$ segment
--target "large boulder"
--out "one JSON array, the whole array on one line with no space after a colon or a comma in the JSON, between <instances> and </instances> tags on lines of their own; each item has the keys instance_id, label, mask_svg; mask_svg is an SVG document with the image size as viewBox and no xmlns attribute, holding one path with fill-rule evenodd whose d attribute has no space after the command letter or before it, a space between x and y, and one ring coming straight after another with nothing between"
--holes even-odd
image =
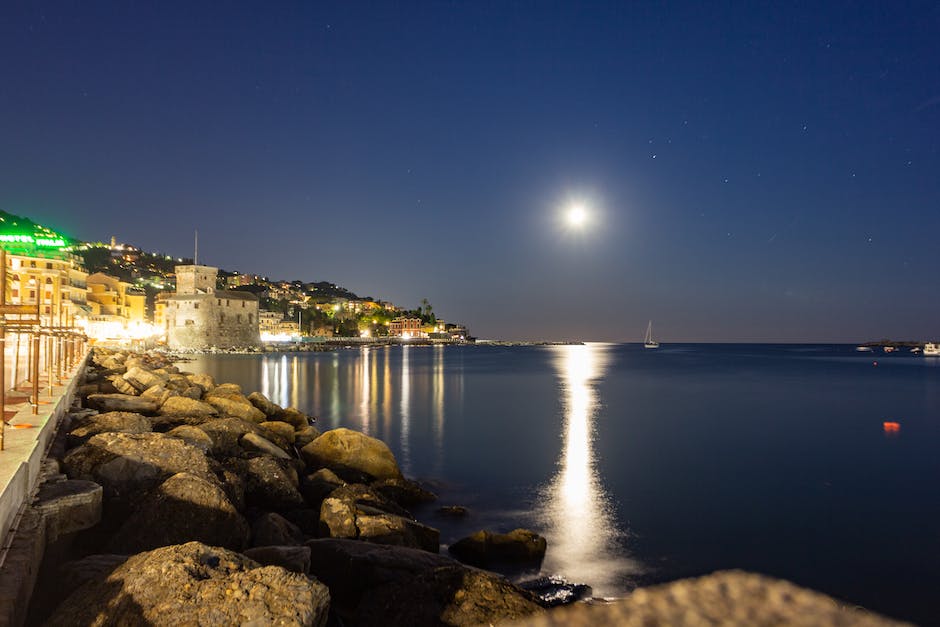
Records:
<instances>
[{"instance_id":1,"label":"large boulder","mask_svg":"<svg viewBox=\"0 0 940 627\"><path fill-rule=\"evenodd\" d=\"M408 507L432 502L437 500L437 495L425 489L415 482L406 479L396 478L391 478L371 483L372 489L383 497L404 507Z\"/></svg>"},{"instance_id":2,"label":"large boulder","mask_svg":"<svg viewBox=\"0 0 940 627\"><path fill-rule=\"evenodd\" d=\"M218 386L204 396L204 401L214 407L220 415L237 418L257 423L264 422L267 418L263 412L255 407L239 390L229 387L230 383Z\"/></svg>"},{"instance_id":3,"label":"large boulder","mask_svg":"<svg viewBox=\"0 0 940 627\"><path fill-rule=\"evenodd\" d=\"M208 393L216 387L216 384L212 376L208 374L189 374L184 376L188 381L190 385L194 385L199 387L203 393Z\"/></svg>"},{"instance_id":4,"label":"large boulder","mask_svg":"<svg viewBox=\"0 0 940 627\"><path fill-rule=\"evenodd\" d=\"M257 424L242 419L229 417L210 420L198 425L198 429L203 430L213 441L212 452L217 455L237 455L243 452L240 441L243 436L249 432L261 436L261 429Z\"/></svg>"},{"instance_id":5,"label":"large boulder","mask_svg":"<svg viewBox=\"0 0 940 627\"><path fill-rule=\"evenodd\" d=\"M189 472L211 481L214 477L208 459L202 450L181 440L158 433L130 434L109 432L93 436L84 444L68 452L63 459L63 467L69 478L95 481L103 486L106 494L112 496L136 493L155 487L173 475L182 472Z\"/></svg>"},{"instance_id":6,"label":"large boulder","mask_svg":"<svg viewBox=\"0 0 940 627\"><path fill-rule=\"evenodd\" d=\"M257 451L281 459L291 459L284 449L266 438L253 432L249 431L240 438L239 443L243 449Z\"/></svg>"},{"instance_id":7,"label":"large boulder","mask_svg":"<svg viewBox=\"0 0 940 627\"><path fill-rule=\"evenodd\" d=\"M272 418L278 415L282 408L271 401L263 394L259 392L253 392L246 397L255 407L263 412L268 418Z\"/></svg>"},{"instance_id":8,"label":"large boulder","mask_svg":"<svg viewBox=\"0 0 940 627\"><path fill-rule=\"evenodd\" d=\"M137 388L127 381L119 374L112 374L105 379L113 386L114 390L118 393L135 396L139 396L139 392Z\"/></svg>"},{"instance_id":9,"label":"large boulder","mask_svg":"<svg viewBox=\"0 0 940 627\"><path fill-rule=\"evenodd\" d=\"M300 487L301 492L309 506L314 508L319 509L322 501L336 489L347 484L334 473L328 469L323 468L308 476L301 482Z\"/></svg>"},{"instance_id":10,"label":"large boulder","mask_svg":"<svg viewBox=\"0 0 940 627\"><path fill-rule=\"evenodd\" d=\"M174 437L182 440L202 450L208 452L214 443L207 433L195 426L187 425L180 425L165 433L169 437Z\"/></svg>"},{"instance_id":11,"label":"large boulder","mask_svg":"<svg viewBox=\"0 0 940 627\"><path fill-rule=\"evenodd\" d=\"M420 573L410 581L398 581L367 591L364 595L349 622L352 626L382 625L386 627L409 627L415 625L490 625L503 622L525 619L545 611L532 595L495 574L455 565Z\"/></svg>"},{"instance_id":12,"label":"large boulder","mask_svg":"<svg viewBox=\"0 0 940 627\"><path fill-rule=\"evenodd\" d=\"M293 572L306 574L310 567L310 548L305 546L261 546L243 550L243 555L263 565L279 566Z\"/></svg>"},{"instance_id":13,"label":"large boulder","mask_svg":"<svg viewBox=\"0 0 940 627\"><path fill-rule=\"evenodd\" d=\"M544 557L547 545L545 538L529 530L523 529L517 529L505 534L481 530L450 545L449 552L460 560L465 563L484 568L505 564L522 566L539 565Z\"/></svg>"},{"instance_id":14,"label":"large boulder","mask_svg":"<svg viewBox=\"0 0 940 627\"><path fill-rule=\"evenodd\" d=\"M170 398L178 395L178 393L168 389L163 385L155 385L141 392L140 397L151 399L158 403L160 407Z\"/></svg>"},{"instance_id":15,"label":"large boulder","mask_svg":"<svg viewBox=\"0 0 940 627\"><path fill-rule=\"evenodd\" d=\"M252 525L252 543L253 547L268 546L279 546L302 545L305 539L303 534L299 527L282 516L274 512L267 512L254 521Z\"/></svg>"},{"instance_id":16,"label":"large boulder","mask_svg":"<svg viewBox=\"0 0 940 627\"><path fill-rule=\"evenodd\" d=\"M292 407L284 408L274 416L275 419L292 425L298 430L309 425L314 420L296 408Z\"/></svg>"},{"instance_id":17,"label":"large boulder","mask_svg":"<svg viewBox=\"0 0 940 627\"><path fill-rule=\"evenodd\" d=\"M356 481L364 475L372 479L402 478L402 475L392 452L384 442L356 431L344 428L338 428L324 433L304 447L301 452L306 463L313 469L328 468L344 479Z\"/></svg>"},{"instance_id":18,"label":"large boulder","mask_svg":"<svg viewBox=\"0 0 940 627\"><path fill-rule=\"evenodd\" d=\"M93 625L263 625L285 625L322 626L326 623L329 607L329 592L323 584L306 576L275 566L263 566L235 552L194 542L162 548L132 556L102 580L92 581L78 588L56 611L47 624L52 626Z\"/></svg>"},{"instance_id":19,"label":"large boulder","mask_svg":"<svg viewBox=\"0 0 940 627\"><path fill-rule=\"evenodd\" d=\"M288 510L303 507L305 503L298 489L298 475L292 465L286 460L278 460L268 456L261 455L248 459L232 458L226 461L227 466L237 474L244 478L246 503L267 510L277 511Z\"/></svg>"},{"instance_id":20,"label":"large boulder","mask_svg":"<svg viewBox=\"0 0 940 627\"><path fill-rule=\"evenodd\" d=\"M123 378L140 392L142 392L153 386L161 386L165 385L167 378L151 371L138 366L131 367L124 373Z\"/></svg>"},{"instance_id":21,"label":"large boulder","mask_svg":"<svg viewBox=\"0 0 940 627\"><path fill-rule=\"evenodd\" d=\"M155 400L131 395L117 393L119 394L90 394L87 398L87 402L90 407L101 412L121 411L138 413L146 415L150 415L156 412L158 408L158 404Z\"/></svg>"},{"instance_id":22,"label":"large boulder","mask_svg":"<svg viewBox=\"0 0 940 627\"><path fill-rule=\"evenodd\" d=\"M316 427L309 425L295 429L294 443L297 448L302 448L317 438L320 437L321 433Z\"/></svg>"},{"instance_id":23,"label":"large boulder","mask_svg":"<svg viewBox=\"0 0 940 627\"><path fill-rule=\"evenodd\" d=\"M541 610L530 594L517 588L501 577L463 566L451 558L414 549L337 539L319 539L306 542L311 551L311 573L330 587L332 605L349 625L462 625L494 623L528 616Z\"/></svg>"},{"instance_id":24,"label":"large boulder","mask_svg":"<svg viewBox=\"0 0 940 627\"><path fill-rule=\"evenodd\" d=\"M293 426L287 423L279 421L265 421L258 425L270 435L266 436L273 441L275 441L283 448L294 445L296 434Z\"/></svg>"},{"instance_id":25,"label":"large boulder","mask_svg":"<svg viewBox=\"0 0 940 627\"><path fill-rule=\"evenodd\" d=\"M136 433L144 433L152 431L151 423L148 418L138 413L130 412L107 412L99 414L89 415L73 422L73 426L68 435L68 444L72 447L82 444L96 434L109 432Z\"/></svg>"},{"instance_id":26,"label":"large boulder","mask_svg":"<svg viewBox=\"0 0 940 627\"><path fill-rule=\"evenodd\" d=\"M235 508L223 490L216 484L186 472L172 476L141 500L133 513L108 543L108 550L114 553L131 554L159 547L193 541L240 550L248 544L250 529L246 520Z\"/></svg>"},{"instance_id":27,"label":"large boulder","mask_svg":"<svg viewBox=\"0 0 940 627\"><path fill-rule=\"evenodd\" d=\"M163 415L173 415L203 417L214 416L218 415L218 410L210 404L183 396L174 396L164 400L160 408L159 413Z\"/></svg>"},{"instance_id":28,"label":"large boulder","mask_svg":"<svg viewBox=\"0 0 940 627\"><path fill-rule=\"evenodd\" d=\"M372 542L422 549L434 553L439 551L440 531L413 520L408 513L393 503L389 502L366 486L356 484L338 488L322 502L320 512L320 537L355 538Z\"/></svg>"}]
</instances>

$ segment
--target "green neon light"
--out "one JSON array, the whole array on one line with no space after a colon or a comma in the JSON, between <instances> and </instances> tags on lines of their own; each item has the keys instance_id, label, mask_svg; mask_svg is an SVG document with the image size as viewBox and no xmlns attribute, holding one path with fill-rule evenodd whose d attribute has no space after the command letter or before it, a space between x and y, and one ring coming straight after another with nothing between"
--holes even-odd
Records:
<instances>
[{"instance_id":1,"label":"green neon light","mask_svg":"<svg viewBox=\"0 0 940 627\"><path fill-rule=\"evenodd\" d=\"M29 235L9 234L0 234L0 242L34 245L34 246L50 248L61 248L66 246L65 240L61 238L35 238Z\"/></svg>"}]
</instances>

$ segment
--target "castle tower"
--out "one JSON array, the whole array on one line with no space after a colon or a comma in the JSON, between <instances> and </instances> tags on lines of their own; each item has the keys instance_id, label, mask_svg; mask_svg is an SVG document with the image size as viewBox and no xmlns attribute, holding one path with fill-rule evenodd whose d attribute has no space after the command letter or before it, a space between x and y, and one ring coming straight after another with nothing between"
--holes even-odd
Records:
<instances>
[{"instance_id":1,"label":"castle tower","mask_svg":"<svg viewBox=\"0 0 940 627\"><path fill-rule=\"evenodd\" d=\"M215 292L218 273L218 268L198 265L175 266L177 287L175 292L180 295L205 294L210 294Z\"/></svg>"}]
</instances>

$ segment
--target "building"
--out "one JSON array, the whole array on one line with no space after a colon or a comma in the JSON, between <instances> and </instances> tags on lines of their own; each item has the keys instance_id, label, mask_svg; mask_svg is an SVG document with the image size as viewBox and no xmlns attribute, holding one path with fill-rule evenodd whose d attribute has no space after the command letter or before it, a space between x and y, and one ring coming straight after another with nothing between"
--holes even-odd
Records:
<instances>
[{"instance_id":1,"label":"building","mask_svg":"<svg viewBox=\"0 0 940 627\"><path fill-rule=\"evenodd\" d=\"M399 337L403 339L426 338L427 334L423 328L424 326L420 318L396 317L391 322L389 326L389 336L395 337Z\"/></svg>"},{"instance_id":2,"label":"building","mask_svg":"<svg viewBox=\"0 0 940 627\"><path fill-rule=\"evenodd\" d=\"M96 340L146 337L152 335L153 327L146 321L146 295L144 291L115 277L99 272L87 276L87 299L90 310L86 332L89 337Z\"/></svg>"},{"instance_id":3,"label":"building","mask_svg":"<svg viewBox=\"0 0 940 627\"><path fill-rule=\"evenodd\" d=\"M282 312L260 311L259 314L259 330L262 335L272 335L277 333L278 324L282 321L283 317Z\"/></svg>"},{"instance_id":4,"label":"building","mask_svg":"<svg viewBox=\"0 0 940 627\"><path fill-rule=\"evenodd\" d=\"M6 251L6 269L7 275L6 304L38 304L42 326L85 326L90 312L86 295L86 272L79 257L73 254L67 239L46 228L4 212L0 212L0 244Z\"/></svg>"},{"instance_id":5,"label":"building","mask_svg":"<svg viewBox=\"0 0 940 627\"><path fill-rule=\"evenodd\" d=\"M164 325L167 343L170 348L202 349L207 348L244 348L260 344L259 325L259 300L255 295L240 291L217 290L218 268L198 265L176 266L176 293L166 296L158 301L162 310L160 317Z\"/></svg>"}]
</instances>

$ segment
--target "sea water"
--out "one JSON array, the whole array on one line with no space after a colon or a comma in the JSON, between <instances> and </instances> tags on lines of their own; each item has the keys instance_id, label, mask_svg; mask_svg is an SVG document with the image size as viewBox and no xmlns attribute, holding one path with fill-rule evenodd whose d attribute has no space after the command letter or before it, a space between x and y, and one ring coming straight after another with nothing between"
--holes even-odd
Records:
<instances>
[{"instance_id":1,"label":"sea water","mask_svg":"<svg viewBox=\"0 0 940 627\"><path fill-rule=\"evenodd\" d=\"M852 346L664 344L655 351L636 345L589 344L558 346L405 346L346 349L334 352L201 356L182 367L265 393L274 402L316 415L321 430L348 426L388 442L406 476L428 482L441 497L438 503L418 513L420 520L441 528L443 545L479 529L531 528L547 538L549 547L541 572L592 585L596 596L621 596L638 586L735 567L771 575L831 594L851 604L922 623L940 622L940 609L933 596L940 584L940 360L900 351L857 353ZM465 505L470 513L461 520L436 514L438 505ZM899 422L899 430L885 429L885 422Z\"/></svg>"}]
</instances>

